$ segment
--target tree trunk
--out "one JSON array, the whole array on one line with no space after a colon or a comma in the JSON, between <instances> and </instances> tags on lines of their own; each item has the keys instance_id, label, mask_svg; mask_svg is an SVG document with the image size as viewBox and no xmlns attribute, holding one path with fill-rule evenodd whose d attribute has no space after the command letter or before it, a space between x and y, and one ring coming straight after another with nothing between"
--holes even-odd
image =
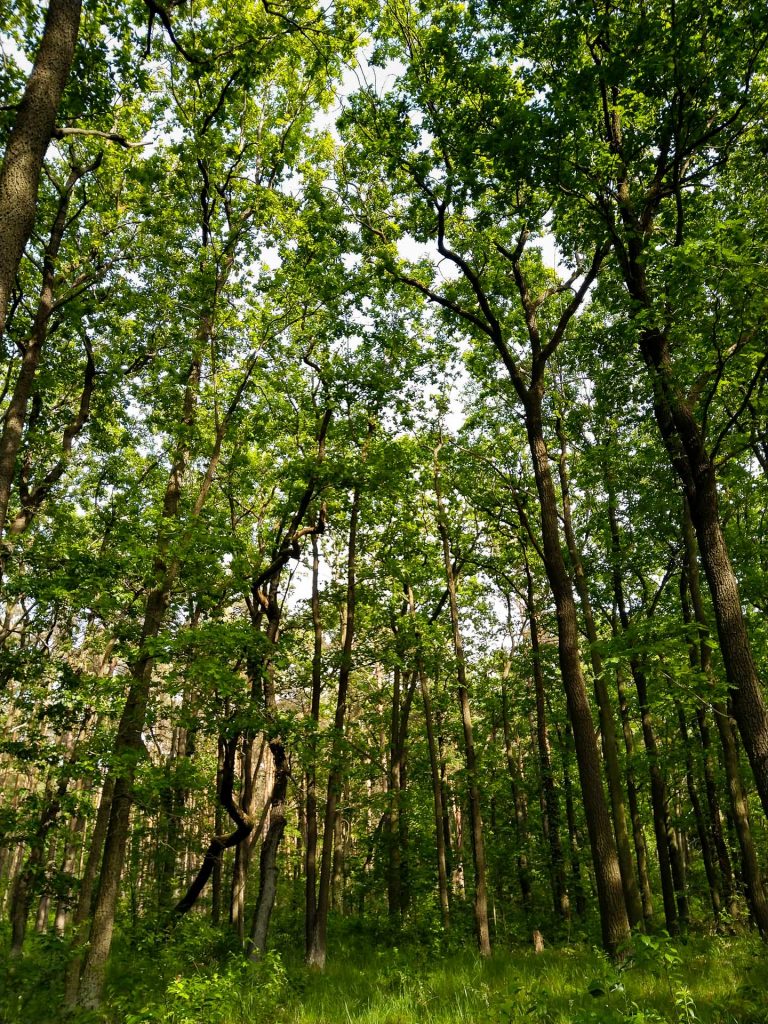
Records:
<instances>
[{"instance_id":1,"label":"tree trunk","mask_svg":"<svg viewBox=\"0 0 768 1024\"><path fill-rule=\"evenodd\" d=\"M104 781L88 854L80 885L78 900L73 917L73 931L65 985L64 1005L66 1009L71 1010L76 1006L85 943L87 936L86 924L91 916L95 883L111 812L112 798L114 790L114 776L110 773Z\"/></svg>"},{"instance_id":2,"label":"tree trunk","mask_svg":"<svg viewBox=\"0 0 768 1024\"><path fill-rule=\"evenodd\" d=\"M9 302L21 259L34 226L39 183L45 154L54 132L59 106L71 69L79 28L81 9L81 0L50 0L46 16L41 42L8 141L0 175L0 224L4 225L0 247L0 339L4 333Z\"/></svg>"},{"instance_id":3,"label":"tree trunk","mask_svg":"<svg viewBox=\"0 0 768 1024\"><path fill-rule=\"evenodd\" d=\"M504 673L502 681L502 721L505 751L514 807L515 828L518 852L517 859L518 878L523 909L528 916L532 908L532 896L528 849L529 841L527 826L527 805L522 785L522 773L519 761L519 755L514 751L509 714L507 688L505 684L510 665L507 660L504 667Z\"/></svg>"},{"instance_id":4,"label":"tree trunk","mask_svg":"<svg viewBox=\"0 0 768 1024\"><path fill-rule=\"evenodd\" d=\"M524 566L526 577L526 603L529 620L535 699L536 721L536 743L538 755L542 801L542 824L545 841L549 847L550 859L550 883L554 913L567 921L570 914L570 908L565 873L565 867L560 834L560 808L551 760L551 752L546 713L545 688L541 661L538 620L534 597L533 581L525 550L523 549Z\"/></svg>"},{"instance_id":5,"label":"tree trunk","mask_svg":"<svg viewBox=\"0 0 768 1024\"><path fill-rule=\"evenodd\" d=\"M653 898L648 867L648 857L642 817L640 810L638 792L634 766L635 760L635 745L628 705L625 685L619 668L616 678L619 706L626 751L626 774L628 801L633 830L633 837L643 909L643 916L646 926L650 926L653 918Z\"/></svg>"},{"instance_id":6,"label":"tree trunk","mask_svg":"<svg viewBox=\"0 0 768 1024\"><path fill-rule=\"evenodd\" d=\"M573 734L594 868L604 948L612 955L618 954L620 947L629 939L630 931L613 828L604 793L596 739L588 697L581 667L575 601L561 546L555 489L544 437L541 416L542 391L540 385L538 390L529 392L526 403L526 426L540 504L544 562L557 612L559 661Z\"/></svg>"},{"instance_id":7,"label":"tree trunk","mask_svg":"<svg viewBox=\"0 0 768 1024\"><path fill-rule=\"evenodd\" d=\"M727 707L720 701L712 699L712 706L720 739L733 819L741 855L741 868L751 912L762 937L768 937L768 907L759 863L750 827L747 797L743 787L736 744ZM708 630L699 582L696 548L687 501L684 508L683 534L686 546L686 565L689 591L695 619L699 626L700 637L698 664L705 676L710 693L714 690L711 665L711 653L706 642Z\"/></svg>"},{"instance_id":8,"label":"tree trunk","mask_svg":"<svg viewBox=\"0 0 768 1024\"><path fill-rule=\"evenodd\" d=\"M265 952L270 919L276 898L278 873L277 862L277 855L287 822L285 808L288 780L288 765L284 746L280 738L275 738L269 744L274 762L274 782L270 802L270 825L262 846L260 857L260 874L259 891L251 933L250 959L257 959Z\"/></svg>"},{"instance_id":9,"label":"tree trunk","mask_svg":"<svg viewBox=\"0 0 768 1024\"><path fill-rule=\"evenodd\" d=\"M389 760L387 779L388 799L389 803L386 828L388 851L387 890L389 916L399 916L401 912L402 894L400 832L400 787L401 751L399 738L401 710L401 671L399 667L395 667L393 675L393 687L390 714Z\"/></svg>"},{"instance_id":10,"label":"tree trunk","mask_svg":"<svg viewBox=\"0 0 768 1024\"><path fill-rule=\"evenodd\" d=\"M445 523L439 486L439 478L436 472L436 494L438 505L438 530L441 535L448 593L458 687L457 692L463 730L465 763L467 775L475 885L474 910L476 934L480 956L487 957L491 955L487 900L487 886L485 853L477 765L462 639L460 627L456 586L448 532Z\"/></svg>"},{"instance_id":11,"label":"tree trunk","mask_svg":"<svg viewBox=\"0 0 768 1024\"><path fill-rule=\"evenodd\" d=\"M618 746L614 717L598 643L598 636L583 563L574 532L571 513L570 484L567 466L567 445L562 423L558 420L558 432L561 448L559 466L563 511L564 532L571 562L576 589L580 601L590 652L603 746L604 761L612 812L619 864L630 926L638 924L643 918L643 905L632 862L618 754Z\"/></svg>"},{"instance_id":12,"label":"tree trunk","mask_svg":"<svg viewBox=\"0 0 768 1024\"><path fill-rule=\"evenodd\" d=\"M327 950L327 929L331 892L331 876L333 863L335 825L343 778L342 747L344 732L348 688L352 665L356 602L356 547L360 492L356 486L353 495L349 531L346 605L343 643L338 686L330 767L326 803L320 872L317 903L314 916L312 939L307 959L309 965L320 970L324 969Z\"/></svg>"},{"instance_id":13,"label":"tree trunk","mask_svg":"<svg viewBox=\"0 0 768 1024\"><path fill-rule=\"evenodd\" d=\"M722 910L722 896L720 880L704 815L695 782L694 765L686 718L683 708L678 701L677 710L680 733L685 753L686 771L686 783L696 825L710 896L715 923L719 922Z\"/></svg>"},{"instance_id":14,"label":"tree trunk","mask_svg":"<svg viewBox=\"0 0 768 1024\"><path fill-rule=\"evenodd\" d=\"M323 640L319 590L319 548L317 535L312 534L313 561L312 566L312 593L311 602L313 630L312 686L310 717L312 730L306 777L306 837L305 860L306 885L305 890L305 956L309 957L314 928L317 899L317 846L318 836L316 783L317 769L317 732L319 723L322 686L322 654Z\"/></svg>"},{"instance_id":15,"label":"tree trunk","mask_svg":"<svg viewBox=\"0 0 768 1024\"><path fill-rule=\"evenodd\" d=\"M754 775L763 810L768 816L768 712L754 660L738 587L720 522L716 470L695 415L675 385L668 335L658 327L640 330L639 346L653 385L655 418L672 464L683 486L712 600L719 642L730 690L734 714ZM628 247L624 270L627 289L640 308L650 311L653 306L642 261L642 239L636 238Z\"/></svg>"}]
</instances>

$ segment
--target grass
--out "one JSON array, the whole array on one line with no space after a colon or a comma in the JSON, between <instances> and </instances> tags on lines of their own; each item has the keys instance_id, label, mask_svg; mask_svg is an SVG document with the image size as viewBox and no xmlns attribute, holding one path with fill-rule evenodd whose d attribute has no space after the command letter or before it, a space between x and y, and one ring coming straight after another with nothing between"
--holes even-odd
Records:
<instances>
[{"instance_id":1,"label":"grass","mask_svg":"<svg viewBox=\"0 0 768 1024\"><path fill-rule=\"evenodd\" d=\"M331 961L324 975L313 977L289 971L289 978L298 979L301 990L283 1007L280 1024L522 1024L598 1024L660 1022L715 1024L766 1024L768 1020L768 952L759 940L712 938L678 946L660 940L656 949L641 947L636 958L618 970L598 951L583 947L550 948L537 955L531 950L514 949L497 953L484 963L472 952L431 960L406 951L380 952L364 959Z\"/></svg>"},{"instance_id":2,"label":"grass","mask_svg":"<svg viewBox=\"0 0 768 1024\"><path fill-rule=\"evenodd\" d=\"M685 942L661 937L637 937L633 957L618 968L587 943L549 947L537 955L528 947L498 944L493 958L481 962L470 943L453 936L451 949L436 935L413 936L399 947L371 930L340 931L332 944L327 969L321 974L305 968L298 953L270 954L261 964L249 965L201 920L159 941L149 929L143 936L124 937L117 947L103 1013L80 1018L82 1024L380 1024L768 1024L768 948L754 936L696 936ZM0 1024L45 1024L61 1020L59 993L65 950L36 936L24 961L0 969ZM282 949L297 949L286 934L278 937Z\"/></svg>"}]
</instances>

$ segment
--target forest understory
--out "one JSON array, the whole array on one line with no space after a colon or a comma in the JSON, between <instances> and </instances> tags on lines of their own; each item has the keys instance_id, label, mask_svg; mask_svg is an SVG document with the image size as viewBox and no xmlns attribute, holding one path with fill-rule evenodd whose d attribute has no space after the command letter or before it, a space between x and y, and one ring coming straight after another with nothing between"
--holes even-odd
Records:
<instances>
[{"instance_id":1,"label":"forest understory","mask_svg":"<svg viewBox=\"0 0 768 1024\"><path fill-rule=\"evenodd\" d=\"M238 947L202 921L187 922L168 940L149 928L117 938L102 1008L66 1016L75 1024L364 1024L690 1024L764 1024L768 1019L765 997L768 969L760 939L746 935L692 935L673 941L667 935L641 936L621 963L614 962L585 938L549 945L542 950L500 939L492 959L478 957L470 931L447 940L438 925L400 929L370 920L335 921L329 934L335 957L322 974L308 967L297 953L301 938L279 912L275 930L275 950L256 963L244 960ZM62 941L33 940L28 961L3 967L0 1018L5 1024L57 1024L61 1019L66 952Z\"/></svg>"}]
</instances>

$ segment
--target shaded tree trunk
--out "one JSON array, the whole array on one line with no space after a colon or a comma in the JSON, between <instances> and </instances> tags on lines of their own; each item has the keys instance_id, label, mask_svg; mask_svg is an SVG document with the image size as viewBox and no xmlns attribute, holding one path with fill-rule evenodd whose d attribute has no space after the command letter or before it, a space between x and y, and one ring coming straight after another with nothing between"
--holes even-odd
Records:
<instances>
[{"instance_id":1,"label":"shaded tree trunk","mask_svg":"<svg viewBox=\"0 0 768 1024\"><path fill-rule=\"evenodd\" d=\"M471 835L475 880L474 910L476 934L480 955L484 957L490 956L491 952L487 898L487 876L477 764L462 638L461 634L455 578L449 538L439 486L439 477L436 470L435 484L438 507L438 528L442 541L444 563L449 596L449 603L458 687L457 692L462 722L469 802Z\"/></svg>"},{"instance_id":2,"label":"shaded tree trunk","mask_svg":"<svg viewBox=\"0 0 768 1024\"><path fill-rule=\"evenodd\" d=\"M580 601L590 652L603 746L604 761L612 812L619 864L630 926L638 924L643 918L643 905L632 862L618 754L618 746L614 716L599 648L597 631L585 573L572 522L569 479L567 465L567 445L562 423L558 420L557 427L561 448L559 466L563 512L564 531L572 567L576 589Z\"/></svg>"},{"instance_id":3,"label":"shaded tree trunk","mask_svg":"<svg viewBox=\"0 0 768 1024\"><path fill-rule=\"evenodd\" d=\"M540 383L528 392L525 405L526 427L540 504L544 564L554 599L557 615L559 660L572 729L594 867L604 948L614 956L629 937L630 933L621 875L611 819L605 798L596 739L588 697L581 667L575 601L560 542L556 495L543 430L541 415L543 388Z\"/></svg>"},{"instance_id":4,"label":"shaded tree trunk","mask_svg":"<svg viewBox=\"0 0 768 1024\"><path fill-rule=\"evenodd\" d=\"M309 965L320 970L324 969L327 951L327 928L330 905L336 817L341 793L343 777L342 746L343 742L349 681L351 672L356 610L356 550L360 492L356 486L353 494L349 529L346 603L344 631L335 716L330 769L327 793L317 903L314 916L312 938L307 959Z\"/></svg>"},{"instance_id":5,"label":"shaded tree trunk","mask_svg":"<svg viewBox=\"0 0 768 1024\"><path fill-rule=\"evenodd\" d=\"M560 808L552 766L550 744L546 713L545 689L541 660L538 619L534 596L533 581L526 554L523 549L524 566L526 578L526 603L529 621L534 685L536 717L536 737L542 798L542 826L550 857L550 882L554 913L566 920L570 913L569 899L565 874L565 867L560 834Z\"/></svg>"},{"instance_id":6,"label":"shaded tree trunk","mask_svg":"<svg viewBox=\"0 0 768 1024\"><path fill-rule=\"evenodd\" d=\"M768 908L761 871L749 820L748 802L742 781L737 750L729 710L723 702L713 698L712 706L720 740L733 820L741 856L741 868L749 906L758 929L763 937L768 937ZM686 546L686 564L688 588L695 619L699 627L700 639L698 654L698 664L706 679L710 693L714 690L711 665L711 654L707 641L707 622L700 590L696 546L687 501L684 508L683 534Z\"/></svg>"}]
</instances>

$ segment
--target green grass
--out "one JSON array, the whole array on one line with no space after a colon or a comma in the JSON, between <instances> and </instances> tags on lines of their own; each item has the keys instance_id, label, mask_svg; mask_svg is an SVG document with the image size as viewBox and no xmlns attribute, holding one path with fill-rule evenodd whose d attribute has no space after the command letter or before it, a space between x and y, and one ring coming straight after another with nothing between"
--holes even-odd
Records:
<instances>
[{"instance_id":1,"label":"green grass","mask_svg":"<svg viewBox=\"0 0 768 1024\"><path fill-rule=\"evenodd\" d=\"M768 1024L768 947L753 936L693 938L686 942L638 937L633 956L618 968L587 944L551 946L537 956L530 947L498 945L493 958L484 962L454 935L449 951L436 935L411 939L397 947L372 931L354 930L337 934L331 947L327 969L322 973L307 970L288 935L280 936L284 955L270 954L261 964L251 965L200 920L159 940L150 932L123 938L116 947L103 1013L79 1018L82 1024L392 1024L678 1024ZM0 1024L44 1024L62 1020L59 998L65 947L35 937L23 962L5 966L0 976Z\"/></svg>"},{"instance_id":2,"label":"green grass","mask_svg":"<svg viewBox=\"0 0 768 1024\"><path fill-rule=\"evenodd\" d=\"M539 955L528 949L499 950L489 962L481 962L473 951L431 961L408 951L371 953L367 958L334 960L321 977L289 972L289 979L298 979L300 988L278 1018L282 1024L512 1024L535 1021L544 1024L605 1024L654 1021L712 1024L766 1024L768 1020L768 950L756 940L712 938L677 947L662 941L657 949L640 949L637 958L618 970L597 951L582 947L549 948Z\"/></svg>"}]
</instances>

